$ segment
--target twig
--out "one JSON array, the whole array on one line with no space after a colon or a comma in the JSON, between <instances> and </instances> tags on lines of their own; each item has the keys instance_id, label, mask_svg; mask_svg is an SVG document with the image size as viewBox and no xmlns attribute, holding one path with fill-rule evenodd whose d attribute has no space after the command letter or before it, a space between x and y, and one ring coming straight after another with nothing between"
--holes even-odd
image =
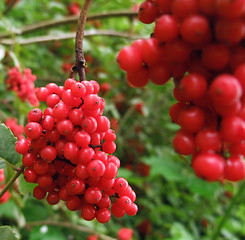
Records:
<instances>
[{"instance_id":1,"label":"twig","mask_svg":"<svg viewBox=\"0 0 245 240\"><path fill-rule=\"evenodd\" d=\"M24 166L22 164L19 169L15 174L9 181L1 191L0 194L0 200L2 197L11 186L16 180L20 175L21 174L22 174L24 170Z\"/></svg>"},{"instance_id":2,"label":"twig","mask_svg":"<svg viewBox=\"0 0 245 240\"><path fill-rule=\"evenodd\" d=\"M225 213L222 217L219 223L218 224L216 229L213 234L211 238L211 240L217 240L219 236L223 226L225 223L231 212L233 208L237 203L238 200L241 196L245 189L245 181L243 181L243 182L235 196L232 199Z\"/></svg>"},{"instance_id":3,"label":"twig","mask_svg":"<svg viewBox=\"0 0 245 240\"><path fill-rule=\"evenodd\" d=\"M31 227L43 225L50 225L60 227L64 227L69 229L73 229L90 234L92 234L96 235L102 240L116 240L116 239L100 233L98 233L92 229L88 228L84 226L78 225L76 225L70 222L61 222L49 220L45 220L47 221L42 221L28 222L26 223L26 227Z\"/></svg>"},{"instance_id":4,"label":"twig","mask_svg":"<svg viewBox=\"0 0 245 240\"><path fill-rule=\"evenodd\" d=\"M7 7L3 13L3 15L7 15L7 13L11 10L18 0L12 0L7 6Z\"/></svg>"},{"instance_id":5,"label":"twig","mask_svg":"<svg viewBox=\"0 0 245 240\"><path fill-rule=\"evenodd\" d=\"M0 156L0 160L4 161L4 162L16 171L18 171L16 172L20 171L20 168L15 167L14 165L10 163L5 159L1 157Z\"/></svg>"},{"instance_id":6,"label":"twig","mask_svg":"<svg viewBox=\"0 0 245 240\"><path fill-rule=\"evenodd\" d=\"M78 17L76 16L71 16L60 19L52 20L48 20L34 24L25 26L21 28L16 28L13 32L0 34L0 38L3 38L10 37L14 34L17 35L21 35L27 33L36 31L42 29L46 29L55 26L73 23L77 23ZM92 20L105 18L116 17L135 17L137 16L137 12L131 12L127 10L122 10L124 11L119 11L103 12L98 14L94 14L87 17L87 20Z\"/></svg>"},{"instance_id":7,"label":"twig","mask_svg":"<svg viewBox=\"0 0 245 240\"><path fill-rule=\"evenodd\" d=\"M135 106L132 106L129 108L128 109L121 119L120 122L119 127L119 131L120 133L121 129L123 129L123 127L132 114L135 112Z\"/></svg>"},{"instance_id":8,"label":"twig","mask_svg":"<svg viewBox=\"0 0 245 240\"><path fill-rule=\"evenodd\" d=\"M85 70L86 66L86 62L83 51L83 42L85 23L86 23L88 11L92 2L92 0L85 0L78 20L76 36L75 41L76 62L76 63L72 70L78 73L80 82L86 80Z\"/></svg>"},{"instance_id":9,"label":"twig","mask_svg":"<svg viewBox=\"0 0 245 240\"><path fill-rule=\"evenodd\" d=\"M65 33L61 35L63 36L50 36L50 35L35 37L23 39L14 39L16 40L8 39L0 39L0 43L4 45L12 45L16 44L21 45L25 45L37 43L41 43L53 41L64 40L72 39L75 37L75 33ZM138 39L143 37L136 35L132 35L129 33L120 32L116 31L108 30L90 30L88 31L84 31L84 35L86 38L96 36L106 36L119 37L131 39Z\"/></svg>"}]
</instances>

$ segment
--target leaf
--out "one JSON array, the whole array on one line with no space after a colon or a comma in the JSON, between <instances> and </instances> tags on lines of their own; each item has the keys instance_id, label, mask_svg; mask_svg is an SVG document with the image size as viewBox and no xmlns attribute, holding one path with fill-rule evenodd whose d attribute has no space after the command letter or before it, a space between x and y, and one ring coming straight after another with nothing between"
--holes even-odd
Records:
<instances>
[{"instance_id":1,"label":"leaf","mask_svg":"<svg viewBox=\"0 0 245 240\"><path fill-rule=\"evenodd\" d=\"M5 161L0 158L0 169L4 168L6 164Z\"/></svg>"},{"instance_id":2,"label":"leaf","mask_svg":"<svg viewBox=\"0 0 245 240\"><path fill-rule=\"evenodd\" d=\"M184 183L192 192L197 193L202 196L205 197L209 198L213 198L215 193L216 193L219 188L219 184L217 183L212 183L208 182L196 177L190 177L184 181Z\"/></svg>"},{"instance_id":3,"label":"leaf","mask_svg":"<svg viewBox=\"0 0 245 240\"><path fill-rule=\"evenodd\" d=\"M44 240L42 239L49 240L65 240L67 239L60 229L59 228L45 225L44 226L38 227L33 228L33 229L30 235L30 240Z\"/></svg>"},{"instance_id":4,"label":"leaf","mask_svg":"<svg viewBox=\"0 0 245 240\"><path fill-rule=\"evenodd\" d=\"M4 159L10 163L14 165L15 165L20 161L21 157L21 155L15 151L15 143L17 140L17 139L13 134L11 131L5 124L1 123L0 126L0 157Z\"/></svg>"},{"instance_id":5,"label":"leaf","mask_svg":"<svg viewBox=\"0 0 245 240\"><path fill-rule=\"evenodd\" d=\"M184 177L182 174L183 165L178 162L175 162L171 160L168 159L168 157L164 158L154 156L152 157L146 158L145 157L144 162L150 165L151 167L150 175L152 176L159 175L163 176L165 178L169 181L181 181L185 178Z\"/></svg>"},{"instance_id":6,"label":"leaf","mask_svg":"<svg viewBox=\"0 0 245 240\"><path fill-rule=\"evenodd\" d=\"M27 222L34 221L38 221L47 219L49 215L48 209L41 203L43 202L38 201L35 199L31 200L30 198L26 203L24 208L23 209L23 213Z\"/></svg>"},{"instance_id":7,"label":"leaf","mask_svg":"<svg viewBox=\"0 0 245 240\"><path fill-rule=\"evenodd\" d=\"M25 195L31 192L33 192L34 187L35 189L36 184L26 182L22 174L19 178L19 184L18 189L22 195Z\"/></svg>"},{"instance_id":8,"label":"leaf","mask_svg":"<svg viewBox=\"0 0 245 240\"><path fill-rule=\"evenodd\" d=\"M8 226L1 226L0 228L0 232L1 240L16 240L18 239L12 228Z\"/></svg>"},{"instance_id":9,"label":"leaf","mask_svg":"<svg viewBox=\"0 0 245 240\"><path fill-rule=\"evenodd\" d=\"M177 222L174 222L170 230L171 234L174 238L172 239L185 240L194 240L190 233L189 233L183 225Z\"/></svg>"}]
</instances>

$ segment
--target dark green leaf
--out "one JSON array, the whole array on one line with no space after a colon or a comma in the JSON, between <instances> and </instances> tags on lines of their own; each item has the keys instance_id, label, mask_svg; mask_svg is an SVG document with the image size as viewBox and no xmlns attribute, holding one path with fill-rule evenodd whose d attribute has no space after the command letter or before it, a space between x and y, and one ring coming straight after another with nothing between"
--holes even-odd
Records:
<instances>
[{"instance_id":1,"label":"dark green leaf","mask_svg":"<svg viewBox=\"0 0 245 240\"><path fill-rule=\"evenodd\" d=\"M2 123L0 123L0 157L4 159L10 163L14 165L16 164L20 161L21 155L15 151L15 143L17 140L16 136L15 138L14 136L10 129L4 124Z\"/></svg>"}]
</instances>

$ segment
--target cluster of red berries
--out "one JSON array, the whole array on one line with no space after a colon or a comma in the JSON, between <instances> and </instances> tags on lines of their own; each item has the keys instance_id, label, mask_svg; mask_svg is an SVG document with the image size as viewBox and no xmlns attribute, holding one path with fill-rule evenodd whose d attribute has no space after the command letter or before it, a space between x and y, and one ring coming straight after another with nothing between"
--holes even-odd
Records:
<instances>
[{"instance_id":1,"label":"cluster of red berries","mask_svg":"<svg viewBox=\"0 0 245 240\"><path fill-rule=\"evenodd\" d=\"M19 139L23 138L24 136L23 137L24 130L24 126L20 124L17 123L17 118L7 118L5 122L5 125L12 131L13 135Z\"/></svg>"},{"instance_id":2,"label":"cluster of red berries","mask_svg":"<svg viewBox=\"0 0 245 240\"><path fill-rule=\"evenodd\" d=\"M24 69L23 73L22 75L21 71L16 67L11 69L8 72L8 77L6 81L7 89L15 91L20 99L24 101L28 100L30 104L34 106L38 106L39 102L35 94L36 90L34 83L35 80L36 82L36 76L32 74L31 70L28 68Z\"/></svg>"},{"instance_id":3,"label":"cluster of red berries","mask_svg":"<svg viewBox=\"0 0 245 240\"><path fill-rule=\"evenodd\" d=\"M130 228L124 228L126 227L119 229L118 233L117 234L117 239L120 240L132 240L133 234L133 230Z\"/></svg>"},{"instance_id":4,"label":"cluster of red berries","mask_svg":"<svg viewBox=\"0 0 245 240\"><path fill-rule=\"evenodd\" d=\"M170 110L171 119L181 127L174 138L173 143L176 152L183 155L192 155L192 167L197 175L209 181L218 181L224 179L232 181L239 181L245 178L245 164L243 158L245 153L245 49L243 44L244 32L245 1L241 0L146 0L140 6L138 14L140 20L145 24L154 23L154 31L150 39L142 40L136 40L132 45L121 50L118 55L118 61L121 68L127 72L127 78L130 85L137 87L145 86L149 80L157 84L164 84L171 76L175 83L174 96L179 102L173 105Z\"/></svg>"},{"instance_id":5,"label":"cluster of red berries","mask_svg":"<svg viewBox=\"0 0 245 240\"><path fill-rule=\"evenodd\" d=\"M24 129L26 135L28 139L21 139L16 144L16 151L24 155L22 161L25 168L24 173L25 181L39 184L34 189L33 194L35 198L40 199L47 197L47 202L52 205L56 204L61 200L65 201L68 209L72 211L81 210L81 217L88 221L96 218L101 224L110 221L111 213L117 217L121 217L126 213L132 216L137 213L137 205L134 203L136 198L135 193L129 185L126 179L120 177L116 178L120 164L120 160L111 154L116 150L116 135L110 128L110 122L108 118L102 115L104 107L104 100L97 95L100 88L99 84L95 81L88 81L78 82L70 78L65 81L65 86L58 86L54 83L50 83L45 87L38 88L37 96L40 101L45 101L48 107L43 112L38 108L32 109L28 115L28 122ZM115 198L115 201L111 204L110 196Z\"/></svg>"},{"instance_id":6,"label":"cluster of red berries","mask_svg":"<svg viewBox=\"0 0 245 240\"><path fill-rule=\"evenodd\" d=\"M5 180L4 169L0 169L0 192L5 186L4 182ZM10 192L9 191L8 189L3 196L2 196L0 200L0 204L3 203L7 202L11 196Z\"/></svg>"}]
</instances>

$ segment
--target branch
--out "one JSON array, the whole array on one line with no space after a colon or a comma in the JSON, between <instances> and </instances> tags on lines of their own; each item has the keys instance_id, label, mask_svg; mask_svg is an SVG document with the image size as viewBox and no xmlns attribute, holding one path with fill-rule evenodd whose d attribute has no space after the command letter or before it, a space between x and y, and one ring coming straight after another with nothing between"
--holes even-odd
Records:
<instances>
[{"instance_id":1,"label":"branch","mask_svg":"<svg viewBox=\"0 0 245 240\"><path fill-rule=\"evenodd\" d=\"M12 164L10 163L5 159L1 157L0 156L0 160L4 161L4 162L16 171L18 171L16 172L20 171L20 169L16 167Z\"/></svg>"},{"instance_id":2,"label":"branch","mask_svg":"<svg viewBox=\"0 0 245 240\"><path fill-rule=\"evenodd\" d=\"M22 174L24 170L24 166L22 165L21 165L17 172L15 174L9 181L5 186L0 193L0 200L2 197L11 186L16 180L20 175L21 174Z\"/></svg>"},{"instance_id":3,"label":"branch","mask_svg":"<svg viewBox=\"0 0 245 240\"><path fill-rule=\"evenodd\" d=\"M53 41L63 40L74 39L75 37L75 33L65 33L61 36L53 36L47 35L43 36L35 37L24 39L15 40L9 39L0 39L0 43L4 45L12 45L16 44L23 45L27 45L37 43L41 43ZM84 35L86 38L96 36L104 36L119 37L131 39L135 40L143 37L136 35L132 35L129 33L120 32L111 30L90 30L88 31L84 31Z\"/></svg>"},{"instance_id":4,"label":"branch","mask_svg":"<svg viewBox=\"0 0 245 240\"><path fill-rule=\"evenodd\" d=\"M237 203L238 199L240 198L243 193L245 189L245 181L243 181L243 182L235 196L232 199L227 209L221 219L218 225L211 238L211 240L217 240L219 236L223 226L225 223L227 219L230 215L231 212L233 208Z\"/></svg>"},{"instance_id":5,"label":"branch","mask_svg":"<svg viewBox=\"0 0 245 240\"><path fill-rule=\"evenodd\" d=\"M3 15L7 15L7 14L13 7L17 2L19 0L12 0L7 6L7 7L3 13Z\"/></svg>"},{"instance_id":6,"label":"branch","mask_svg":"<svg viewBox=\"0 0 245 240\"><path fill-rule=\"evenodd\" d=\"M99 233L98 233L92 229L80 225L76 225L70 222L61 222L49 220L45 220L47 221L42 221L28 222L26 223L26 227L31 227L43 225L48 225L60 227L64 227L70 229L74 229L78 231L85 232L85 233L97 235L101 240L117 240L114 238L112 238L106 235Z\"/></svg>"},{"instance_id":7,"label":"branch","mask_svg":"<svg viewBox=\"0 0 245 240\"><path fill-rule=\"evenodd\" d=\"M42 29L46 29L55 26L73 23L77 23L79 17L75 16L69 16L64 18L55 20L48 20L34 24L25 26L21 28L16 28L16 30L10 33L6 33L0 34L0 39L3 38L10 37L14 34L17 35L21 35L27 33L36 31ZM94 14L87 17L88 20L93 20L106 18L113 17L127 17L131 18L137 16L137 12L130 12L127 10L123 10L125 11L119 11L103 12L98 14Z\"/></svg>"},{"instance_id":8,"label":"branch","mask_svg":"<svg viewBox=\"0 0 245 240\"><path fill-rule=\"evenodd\" d=\"M83 42L85 25L87 18L88 11L92 2L92 0L85 0L78 20L76 36L75 41L76 62L76 63L74 67L73 67L71 75L75 75L74 74L76 71L78 73L80 82L86 80L85 70L86 66L86 62L83 51Z\"/></svg>"}]
</instances>

